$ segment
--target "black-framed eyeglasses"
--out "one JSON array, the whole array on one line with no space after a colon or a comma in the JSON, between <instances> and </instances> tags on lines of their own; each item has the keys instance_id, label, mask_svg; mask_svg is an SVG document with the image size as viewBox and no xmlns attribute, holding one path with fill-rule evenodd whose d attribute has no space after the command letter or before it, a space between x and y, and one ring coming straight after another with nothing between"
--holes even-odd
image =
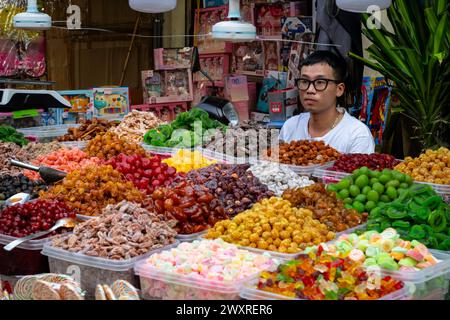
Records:
<instances>
[{"instance_id":1,"label":"black-framed eyeglasses","mask_svg":"<svg viewBox=\"0 0 450 320\"><path fill-rule=\"evenodd\" d=\"M312 83L316 91L325 91L327 88L330 82L332 82L338 84L342 83L342 81L335 80L331 79L327 79L321 78L322 79L311 80L304 78L300 78L296 80L296 84L298 89L303 91L307 91Z\"/></svg>"}]
</instances>

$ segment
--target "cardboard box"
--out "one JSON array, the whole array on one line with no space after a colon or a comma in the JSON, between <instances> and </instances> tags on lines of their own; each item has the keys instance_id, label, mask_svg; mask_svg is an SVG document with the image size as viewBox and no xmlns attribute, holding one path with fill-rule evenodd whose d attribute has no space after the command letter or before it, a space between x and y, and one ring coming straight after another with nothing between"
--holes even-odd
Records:
<instances>
[{"instance_id":1,"label":"cardboard box","mask_svg":"<svg viewBox=\"0 0 450 320\"><path fill-rule=\"evenodd\" d=\"M127 114L128 114L130 105L129 98L129 89L126 87L101 87L99 88L93 88L93 100L94 98L93 107L93 117L111 119L116 119L121 118Z\"/></svg>"},{"instance_id":2,"label":"cardboard box","mask_svg":"<svg viewBox=\"0 0 450 320\"><path fill-rule=\"evenodd\" d=\"M174 102L189 101L193 101L193 91L192 74L190 69L179 69L175 70L170 70L154 71L152 70L142 71L142 82L144 90L144 103L150 104L169 103Z\"/></svg>"},{"instance_id":3,"label":"cardboard box","mask_svg":"<svg viewBox=\"0 0 450 320\"><path fill-rule=\"evenodd\" d=\"M79 123L83 120L88 119L92 119L94 111L93 106L94 103L93 90L70 90L66 91L58 91L64 98L70 102L72 108L68 109L55 109L57 113L60 120L60 124L74 124Z\"/></svg>"},{"instance_id":4,"label":"cardboard box","mask_svg":"<svg viewBox=\"0 0 450 320\"><path fill-rule=\"evenodd\" d=\"M162 48L154 49L154 58L155 70L165 70L184 69L191 68L192 62L193 52L193 48L189 47L184 47L186 48L168 49Z\"/></svg>"},{"instance_id":5,"label":"cardboard box","mask_svg":"<svg viewBox=\"0 0 450 320\"><path fill-rule=\"evenodd\" d=\"M199 36L194 38L194 43L198 48L200 54L225 53L232 53L232 45L228 42L215 40L208 36L212 31L213 25L221 21L225 21L228 15L228 5L218 7L198 9L196 11L194 25L194 34Z\"/></svg>"},{"instance_id":6,"label":"cardboard box","mask_svg":"<svg viewBox=\"0 0 450 320\"><path fill-rule=\"evenodd\" d=\"M201 70L210 76L213 81L222 81L226 75L230 73L230 54L201 54L199 58L200 62L200 66ZM193 81L195 82L206 81L210 80L200 72L196 72L193 77Z\"/></svg>"},{"instance_id":7,"label":"cardboard box","mask_svg":"<svg viewBox=\"0 0 450 320\"><path fill-rule=\"evenodd\" d=\"M268 95L269 105L270 121L285 121L294 115L294 113L298 107L298 102L299 94L297 89L287 89L271 92Z\"/></svg>"}]
</instances>

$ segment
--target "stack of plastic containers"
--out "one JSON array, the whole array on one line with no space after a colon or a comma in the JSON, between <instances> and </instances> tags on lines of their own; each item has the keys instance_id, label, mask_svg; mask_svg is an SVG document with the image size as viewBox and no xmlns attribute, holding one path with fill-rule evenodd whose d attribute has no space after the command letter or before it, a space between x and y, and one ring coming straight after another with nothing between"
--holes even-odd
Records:
<instances>
[{"instance_id":1,"label":"stack of plastic containers","mask_svg":"<svg viewBox=\"0 0 450 320\"><path fill-rule=\"evenodd\" d=\"M35 127L20 129L17 130L22 133L27 137L32 137L36 138L38 142L50 142L56 140L56 138L64 135L68 133L68 129L74 127L78 127L80 124L67 124L63 125L55 125L51 126Z\"/></svg>"},{"instance_id":2,"label":"stack of plastic containers","mask_svg":"<svg viewBox=\"0 0 450 320\"><path fill-rule=\"evenodd\" d=\"M94 297L97 284L110 284L117 280L125 280L137 287L139 283L139 279L135 275L133 269L136 262L162 250L173 247L178 245L178 240L171 245L163 248L148 252L147 254L127 260L112 260L103 258L88 256L84 254L71 252L57 248L52 247L49 243L43 246L42 254L48 257L49 268L51 273L64 274L72 275L79 280L83 289L86 290L88 299Z\"/></svg>"}]
</instances>

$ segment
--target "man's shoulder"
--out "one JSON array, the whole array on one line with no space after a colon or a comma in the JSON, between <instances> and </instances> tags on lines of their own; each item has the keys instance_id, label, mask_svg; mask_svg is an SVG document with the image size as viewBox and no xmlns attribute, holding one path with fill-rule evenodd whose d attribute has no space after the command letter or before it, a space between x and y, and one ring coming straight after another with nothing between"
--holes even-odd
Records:
<instances>
[{"instance_id":1,"label":"man's shoulder","mask_svg":"<svg viewBox=\"0 0 450 320\"><path fill-rule=\"evenodd\" d=\"M354 130L358 130L359 134L361 131L366 132L370 132L370 130L367 126L367 125L363 123L363 122L347 113L346 112L345 119L346 123L346 127L350 127Z\"/></svg>"},{"instance_id":2,"label":"man's shoulder","mask_svg":"<svg viewBox=\"0 0 450 320\"><path fill-rule=\"evenodd\" d=\"M285 125L296 125L300 122L305 120L309 118L310 114L308 113L302 113L298 115L292 117L287 120L286 119Z\"/></svg>"}]
</instances>

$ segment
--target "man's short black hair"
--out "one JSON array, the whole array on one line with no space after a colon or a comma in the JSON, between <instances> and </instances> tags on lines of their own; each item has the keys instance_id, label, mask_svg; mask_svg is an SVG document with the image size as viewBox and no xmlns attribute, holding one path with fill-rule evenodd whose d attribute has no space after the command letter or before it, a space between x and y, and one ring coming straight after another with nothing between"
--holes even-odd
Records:
<instances>
[{"instance_id":1,"label":"man's short black hair","mask_svg":"<svg viewBox=\"0 0 450 320\"><path fill-rule=\"evenodd\" d=\"M347 77L347 64L345 60L339 56L330 51L315 51L304 60L300 65L300 69L305 66L309 66L321 63L325 63L329 65L334 71L336 78L336 80L345 82Z\"/></svg>"}]
</instances>

